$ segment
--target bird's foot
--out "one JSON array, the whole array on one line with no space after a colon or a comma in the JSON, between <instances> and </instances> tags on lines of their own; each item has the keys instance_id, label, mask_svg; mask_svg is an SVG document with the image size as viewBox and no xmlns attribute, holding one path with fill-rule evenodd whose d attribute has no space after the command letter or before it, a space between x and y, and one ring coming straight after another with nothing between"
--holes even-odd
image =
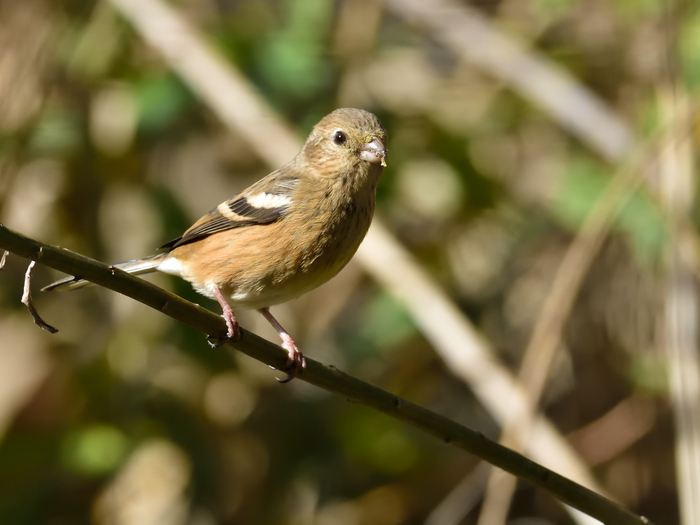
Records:
<instances>
[{"instance_id":1,"label":"bird's foot","mask_svg":"<svg viewBox=\"0 0 700 525\"><path fill-rule=\"evenodd\" d=\"M283 379L276 379L281 383L287 383L296 377L306 366L305 359L292 338L273 316L267 307L259 310L259 311L277 331L282 340L282 346L288 353L288 360L284 367L279 370L287 373L287 377Z\"/></svg>"},{"instance_id":2,"label":"bird's foot","mask_svg":"<svg viewBox=\"0 0 700 525\"><path fill-rule=\"evenodd\" d=\"M217 348L229 342L233 342L234 343L241 339L241 335L240 326L235 318L231 309L229 307L228 311L225 310L223 315L228 329L226 336L224 337L207 336L208 343L213 348ZM226 314L230 313L230 315Z\"/></svg>"},{"instance_id":3,"label":"bird's foot","mask_svg":"<svg viewBox=\"0 0 700 525\"><path fill-rule=\"evenodd\" d=\"M280 334L282 338L283 342L281 346L288 352L288 360L286 366L280 370L287 374L287 377L283 379L276 379L281 383L287 383L296 377L306 366L305 358L291 337L286 333Z\"/></svg>"}]
</instances>

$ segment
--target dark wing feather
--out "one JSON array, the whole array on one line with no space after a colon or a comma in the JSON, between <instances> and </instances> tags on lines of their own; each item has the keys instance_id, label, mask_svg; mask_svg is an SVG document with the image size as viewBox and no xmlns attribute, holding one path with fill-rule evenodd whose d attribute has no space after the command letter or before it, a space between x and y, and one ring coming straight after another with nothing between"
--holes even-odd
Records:
<instances>
[{"instance_id":1,"label":"dark wing feather","mask_svg":"<svg viewBox=\"0 0 700 525\"><path fill-rule=\"evenodd\" d=\"M288 206L282 206L266 208L262 207L255 207L251 205L246 196L240 196L228 204L229 209L234 213L246 219L245 223L256 224L262 224L271 222L282 216ZM269 194L271 192L265 192Z\"/></svg>"},{"instance_id":2,"label":"dark wing feather","mask_svg":"<svg viewBox=\"0 0 700 525\"><path fill-rule=\"evenodd\" d=\"M292 198L292 194L298 183L298 178L293 176L286 170L278 170L257 182L247 189L225 202L232 213L238 215L235 220L222 215L217 206L198 221L180 237L176 238L160 247L160 249L172 249L201 239L213 234L231 229L254 225L259 225L272 223L284 215L289 207L289 203L273 207L257 207L250 203L257 197L263 194Z\"/></svg>"}]
</instances>

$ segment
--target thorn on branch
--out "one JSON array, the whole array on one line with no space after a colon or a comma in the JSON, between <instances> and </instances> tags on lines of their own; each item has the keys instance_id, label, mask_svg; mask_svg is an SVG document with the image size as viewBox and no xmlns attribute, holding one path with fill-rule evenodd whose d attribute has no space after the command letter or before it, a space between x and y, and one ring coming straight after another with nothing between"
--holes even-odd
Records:
<instances>
[{"instance_id":1,"label":"thorn on branch","mask_svg":"<svg viewBox=\"0 0 700 525\"><path fill-rule=\"evenodd\" d=\"M4 266L6 262L7 257L9 253L9 251L5 250L0 258L0 270L3 269Z\"/></svg>"},{"instance_id":2,"label":"thorn on branch","mask_svg":"<svg viewBox=\"0 0 700 525\"><path fill-rule=\"evenodd\" d=\"M25 276L23 294L21 302L26 305L36 325L52 334L58 332L58 329L48 324L41 318L34 305L32 298L30 289L31 287L31 278L32 270L36 262L32 260L28 266ZM4 262L4 258L1 262Z\"/></svg>"}]
</instances>

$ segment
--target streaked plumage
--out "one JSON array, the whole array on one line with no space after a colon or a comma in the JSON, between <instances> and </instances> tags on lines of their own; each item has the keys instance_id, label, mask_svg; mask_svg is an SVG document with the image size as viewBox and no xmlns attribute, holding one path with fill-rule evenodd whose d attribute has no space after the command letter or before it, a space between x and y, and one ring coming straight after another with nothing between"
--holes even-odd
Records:
<instances>
[{"instance_id":1,"label":"streaked plumage","mask_svg":"<svg viewBox=\"0 0 700 525\"><path fill-rule=\"evenodd\" d=\"M222 203L200 219L181 236L162 246L168 252L115 265L130 273L141 274L156 271L177 275L190 282L197 291L221 303L229 330L227 337L237 337L238 326L230 306L258 309L278 331L290 356L288 381L304 366L303 358L292 339L269 313L269 307L295 298L319 286L337 274L353 256L369 227L374 209L376 187L386 159L386 134L380 122L373 114L357 109L339 109L324 117L315 127L297 156L284 166L268 175L239 194ZM90 284L76 277L62 280L48 286L45 290L75 289Z\"/></svg>"}]
</instances>

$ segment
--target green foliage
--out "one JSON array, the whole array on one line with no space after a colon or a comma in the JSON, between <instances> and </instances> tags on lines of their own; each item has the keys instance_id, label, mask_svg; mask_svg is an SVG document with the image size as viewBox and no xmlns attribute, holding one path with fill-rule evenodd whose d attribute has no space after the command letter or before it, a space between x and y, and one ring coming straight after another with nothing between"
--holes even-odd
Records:
<instances>
[{"instance_id":1,"label":"green foliage","mask_svg":"<svg viewBox=\"0 0 700 525\"><path fill-rule=\"evenodd\" d=\"M181 83L172 73L165 72L147 76L137 81L134 87L134 94L137 106L139 127L145 134L152 135L161 133L174 123L187 106L191 103L192 99Z\"/></svg>"},{"instance_id":2,"label":"green foliage","mask_svg":"<svg viewBox=\"0 0 700 525\"><path fill-rule=\"evenodd\" d=\"M258 66L265 82L273 91L274 96L287 101L307 101L331 80L326 48L332 22L332 3L325 0L292 0L286 3L284 15L281 19L281 30L270 33L259 49L258 58Z\"/></svg>"},{"instance_id":3,"label":"green foliage","mask_svg":"<svg viewBox=\"0 0 700 525\"><path fill-rule=\"evenodd\" d=\"M393 346L406 341L416 334L416 328L407 312L399 303L386 293L379 293L373 300L369 301L361 313L357 324L359 325L358 334L361 338L381 348Z\"/></svg>"},{"instance_id":4,"label":"green foliage","mask_svg":"<svg viewBox=\"0 0 700 525\"><path fill-rule=\"evenodd\" d=\"M350 462L362 464L378 474L389 476L399 476L404 475L415 468L420 458L420 452L417 445L401 424L381 414L366 414L364 410L353 409L344 411L342 420L337 421L336 434L341 443L345 454Z\"/></svg>"},{"instance_id":5,"label":"green foliage","mask_svg":"<svg viewBox=\"0 0 700 525\"><path fill-rule=\"evenodd\" d=\"M614 225L614 231L622 234L628 239L640 261L646 264L652 264L661 260L667 247L668 237L666 226L657 209L646 193L639 192L622 197L623 203ZM583 220L591 214L610 182L610 178L602 173L605 169L600 165L580 159L571 164L554 204L554 213L559 223L575 232L581 227Z\"/></svg>"}]
</instances>

